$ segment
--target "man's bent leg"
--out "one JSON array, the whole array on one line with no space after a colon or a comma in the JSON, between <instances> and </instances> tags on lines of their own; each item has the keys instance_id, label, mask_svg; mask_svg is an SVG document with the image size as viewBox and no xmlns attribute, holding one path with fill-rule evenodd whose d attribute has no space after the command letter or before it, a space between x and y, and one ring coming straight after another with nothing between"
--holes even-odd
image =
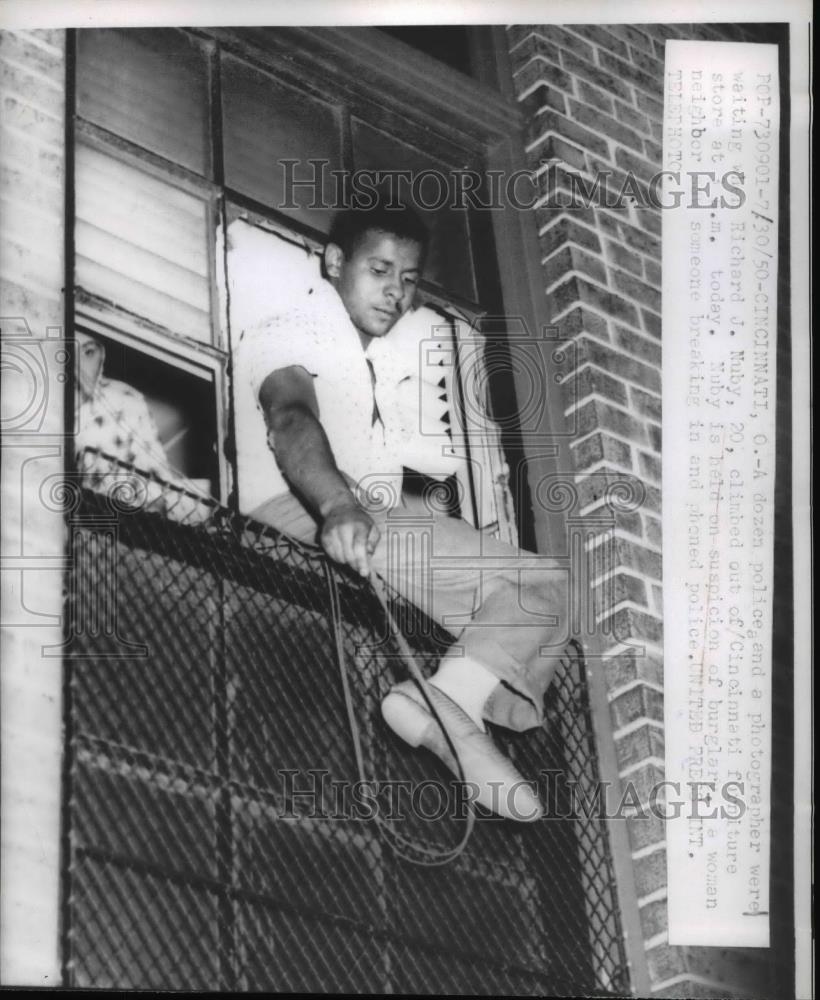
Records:
<instances>
[{"instance_id":1,"label":"man's bent leg","mask_svg":"<svg viewBox=\"0 0 820 1000\"><path fill-rule=\"evenodd\" d=\"M499 679L482 713L491 722L520 732L538 725L543 721L543 696L552 679L566 639L568 585L565 572L553 560L517 550L472 528L464 521L436 514L418 499L406 498L403 505L378 518L383 537L374 556L374 568L400 593L456 636L456 642L442 659L440 670L468 677L471 663ZM479 668L474 679L481 686ZM452 695L445 682L441 688Z\"/></svg>"},{"instance_id":2,"label":"man's bent leg","mask_svg":"<svg viewBox=\"0 0 820 1000\"><path fill-rule=\"evenodd\" d=\"M436 708L436 717L431 714L424 697L411 679L393 687L382 702L382 716L393 731L412 746L422 746L432 752L456 775L462 773L477 802L489 810L519 822L536 820L543 815L543 808L536 794L512 764L499 750L492 739L463 709L462 702L469 704L476 691L478 678L483 674L489 681L484 695L478 694L479 701L486 701L486 694L499 687L498 678L475 662L473 670L463 671L468 659L453 659L452 652L443 660L453 665L455 674L465 674L455 699L431 684L426 691ZM384 535L374 560L374 569L403 595L429 612L430 601L424 598L428 589L422 579L427 561L422 555L409 566L406 558L389 557L396 541L412 550L418 542L423 553L425 532L395 535L393 526L402 520L407 527L408 516L396 515L388 526L387 512L372 511ZM317 524L296 498L287 495L268 502L253 512L253 518L284 531L303 541L314 541L317 530ZM447 605L451 612L470 615L475 585L465 578Z\"/></svg>"},{"instance_id":3,"label":"man's bent leg","mask_svg":"<svg viewBox=\"0 0 820 1000\"><path fill-rule=\"evenodd\" d=\"M477 609L471 624L466 626L459 640L467 656L494 666L503 682L493 693L485 709L485 718L498 725L517 731L524 731L542 724L544 696L553 679L566 643L567 589L562 580L563 571L543 568L502 574L486 582L483 589L483 599Z\"/></svg>"},{"instance_id":4,"label":"man's bent leg","mask_svg":"<svg viewBox=\"0 0 820 1000\"><path fill-rule=\"evenodd\" d=\"M549 559L516 549L477 531L462 520L441 515L417 498L404 497L400 508L370 511L383 534L373 558L373 567L395 590L456 636L456 641L443 658L433 682L478 722L481 716L498 725L521 732L541 724L543 717L543 697L552 679L567 636L565 632L568 612L566 575ZM252 516L306 542L315 542L319 525L298 499L288 493L272 499L254 511Z\"/></svg>"}]
</instances>

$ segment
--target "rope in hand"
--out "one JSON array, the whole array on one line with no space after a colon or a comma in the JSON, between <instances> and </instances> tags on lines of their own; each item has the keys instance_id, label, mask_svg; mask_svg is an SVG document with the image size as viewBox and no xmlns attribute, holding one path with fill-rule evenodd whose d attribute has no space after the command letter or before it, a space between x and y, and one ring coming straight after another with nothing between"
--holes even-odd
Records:
<instances>
[{"instance_id":1,"label":"rope in hand","mask_svg":"<svg viewBox=\"0 0 820 1000\"><path fill-rule=\"evenodd\" d=\"M475 822L474 807L470 801L463 836L454 847L445 849L405 837L384 820L377 809L375 818L382 834L398 855L413 863L434 866L446 864L462 853L472 833ZM341 604L334 570L328 559L323 562L330 600L337 661L360 780L367 785L360 729L357 722L347 669L341 623ZM384 611L391 633L408 673L419 689L432 716L440 727L459 769L459 779L463 784L465 776L456 750L426 690L427 683L412 651L398 626L390 609L386 582L374 572L370 579L374 593Z\"/></svg>"}]
</instances>

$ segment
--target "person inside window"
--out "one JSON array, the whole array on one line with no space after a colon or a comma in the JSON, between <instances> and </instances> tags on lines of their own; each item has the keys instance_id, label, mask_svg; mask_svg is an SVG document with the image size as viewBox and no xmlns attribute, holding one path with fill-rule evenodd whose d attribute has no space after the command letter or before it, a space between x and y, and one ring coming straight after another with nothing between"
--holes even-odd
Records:
<instances>
[{"instance_id":1,"label":"person inside window","mask_svg":"<svg viewBox=\"0 0 820 1000\"><path fill-rule=\"evenodd\" d=\"M558 646L566 620L566 581L553 560L520 551L479 532L463 520L430 510L422 499L402 493L403 443L408 440L396 389L407 373L395 365L388 334L411 307L422 271L428 239L426 229L412 209L346 210L335 219L324 254L324 275L294 294L292 303L244 331L236 351L237 457L241 512L308 542L318 539L329 557L366 577L373 572L457 636L426 688L453 744L476 802L505 817L523 821L539 819L544 810L533 788L499 750L485 726L485 720L519 732L543 724L543 698L558 663ZM458 768L445 738L414 680L396 684L382 702L383 719L407 744L428 748L455 774Z\"/></svg>"},{"instance_id":2,"label":"person inside window","mask_svg":"<svg viewBox=\"0 0 820 1000\"><path fill-rule=\"evenodd\" d=\"M176 479L170 467L153 418L143 395L136 389L123 382L109 378L104 374L105 346L101 340L85 332L76 332L75 367L77 401L75 455L83 486L98 492L117 490L120 501L139 507L146 506L156 509L163 508L162 485L147 478L152 473L161 479L172 482ZM134 467L137 474L120 466L118 461Z\"/></svg>"}]
</instances>

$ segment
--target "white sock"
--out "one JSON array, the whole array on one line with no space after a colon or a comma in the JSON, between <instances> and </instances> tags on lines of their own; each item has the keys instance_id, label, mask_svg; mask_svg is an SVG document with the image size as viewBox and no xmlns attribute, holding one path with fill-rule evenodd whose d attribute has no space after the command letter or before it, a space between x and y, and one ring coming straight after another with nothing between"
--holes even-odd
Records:
<instances>
[{"instance_id":1,"label":"white sock","mask_svg":"<svg viewBox=\"0 0 820 1000\"><path fill-rule=\"evenodd\" d=\"M485 667L476 661L466 657L444 657L436 673L429 679L430 683L449 697L465 711L482 731L486 731L483 719L484 708L490 695L499 683L499 679Z\"/></svg>"}]
</instances>

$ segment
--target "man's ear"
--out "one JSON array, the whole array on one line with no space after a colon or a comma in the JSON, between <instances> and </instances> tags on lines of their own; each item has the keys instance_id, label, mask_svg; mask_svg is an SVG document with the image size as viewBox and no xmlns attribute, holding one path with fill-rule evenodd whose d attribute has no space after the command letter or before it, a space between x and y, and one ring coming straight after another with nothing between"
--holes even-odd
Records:
<instances>
[{"instance_id":1,"label":"man's ear","mask_svg":"<svg viewBox=\"0 0 820 1000\"><path fill-rule=\"evenodd\" d=\"M328 243L325 249L324 256L325 269L328 276L333 279L340 276L342 266L345 259L345 254L341 247L333 243Z\"/></svg>"}]
</instances>

